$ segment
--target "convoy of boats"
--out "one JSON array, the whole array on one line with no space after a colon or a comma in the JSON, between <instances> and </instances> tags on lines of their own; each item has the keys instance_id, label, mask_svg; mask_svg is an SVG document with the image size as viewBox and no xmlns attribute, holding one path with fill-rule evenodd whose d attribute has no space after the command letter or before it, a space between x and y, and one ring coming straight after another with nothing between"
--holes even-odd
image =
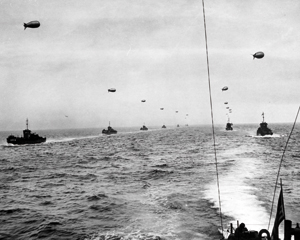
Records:
<instances>
[{"instance_id":1,"label":"convoy of boats","mask_svg":"<svg viewBox=\"0 0 300 240\"><path fill-rule=\"evenodd\" d=\"M257 130L257 136L273 135L273 133L271 129L267 127L268 125L265 121L264 123L264 118L262 123L260 123L260 127ZM109 125L107 129L103 129L102 132L104 134L110 135L111 134L116 134L117 132L118 131L114 129L111 127ZM229 120L226 124L225 130L230 131L234 130L233 129L233 122L232 124ZM139 129L142 131L146 131L149 129L144 125ZM166 128L165 124L164 126L163 124L162 128ZM177 127L179 127L179 124L177 124ZM188 124L184 125L187 126L188 126Z\"/></svg>"},{"instance_id":2,"label":"convoy of boats","mask_svg":"<svg viewBox=\"0 0 300 240\"><path fill-rule=\"evenodd\" d=\"M12 144L18 145L25 144L36 144L46 142L46 137L41 137L37 134L36 133L32 133L28 128L28 118L26 121L26 129L22 131L24 132L22 137L18 137L11 135L10 134L7 138L7 143ZM263 120L260 124L260 126L257 130L257 136L260 136L273 135L272 129L268 128L268 124L264 121L264 113L261 115L263 116ZM102 129L102 134L110 135L113 134L117 134L118 131L114 129L110 126L110 121L107 129ZM225 128L228 132L233 130L233 122L232 124L228 118L228 121ZM146 131L149 129L144 125L139 129L142 131ZM166 124L165 126L163 123L162 128L166 128ZM179 124L177 124L176 127L179 127ZM184 125L188 127L188 124Z\"/></svg>"},{"instance_id":3,"label":"convoy of boats","mask_svg":"<svg viewBox=\"0 0 300 240\"><path fill-rule=\"evenodd\" d=\"M16 145L31 144L37 144L46 142L47 137L42 137L35 133L32 133L31 130L28 129L28 119L26 119L26 128L27 129L23 130L23 136L19 137L20 136L9 135L6 140L7 140L7 143ZM102 134L109 135L118 133L118 131L114 129L110 126L110 122L109 121L109 125L107 128L102 130ZM146 131L149 129L144 125L139 129L142 131ZM163 125L162 128L166 128L166 125ZM179 124L177 124L176 127L179 127ZM186 126L188 126L187 123Z\"/></svg>"}]
</instances>

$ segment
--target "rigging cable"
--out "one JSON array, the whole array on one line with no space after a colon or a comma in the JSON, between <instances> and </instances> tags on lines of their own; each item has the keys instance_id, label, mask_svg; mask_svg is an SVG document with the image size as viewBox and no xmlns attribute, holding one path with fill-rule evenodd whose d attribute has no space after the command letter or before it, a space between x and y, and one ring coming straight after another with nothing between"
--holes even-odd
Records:
<instances>
[{"instance_id":1,"label":"rigging cable","mask_svg":"<svg viewBox=\"0 0 300 240\"><path fill-rule=\"evenodd\" d=\"M296 123L298 116L300 108L299 106L298 110L294 123L288 138L286 142L286 143L281 159L279 166L279 167L276 180L274 191L271 210L269 221L268 228L269 231L270 223L272 215L273 208L275 195L278 181L279 176L281 167L283 160L284 155L288 144L289 140L290 139Z\"/></svg>"},{"instance_id":2,"label":"rigging cable","mask_svg":"<svg viewBox=\"0 0 300 240\"><path fill-rule=\"evenodd\" d=\"M222 215L221 206L220 187L219 185L218 166L217 156L216 151L215 130L214 129L213 110L212 98L211 93L210 74L209 67L208 50L207 39L206 22L205 17L205 13L204 0L202 0L203 11L204 25L205 38L206 48L206 58L207 64L208 82L209 87L210 105L211 115L213 142L214 151L215 159L216 172L217 182L218 191L219 205L220 215L221 227L222 233L223 231Z\"/></svg>"}]
</instances>

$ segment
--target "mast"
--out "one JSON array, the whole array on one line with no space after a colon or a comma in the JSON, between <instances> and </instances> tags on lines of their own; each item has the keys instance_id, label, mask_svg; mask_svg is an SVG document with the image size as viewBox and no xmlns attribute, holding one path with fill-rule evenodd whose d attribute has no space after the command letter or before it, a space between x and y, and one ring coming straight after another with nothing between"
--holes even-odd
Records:
<instances>
[{"instance_id":1,"label":"mast","mask_svg":"<svg viewBox=\"0 0 300 240\"><path fill-rule=\"evenodd\" d=\"M26 120L26 128L28 131L28 117Z\"/></svg>"}]
</instances>

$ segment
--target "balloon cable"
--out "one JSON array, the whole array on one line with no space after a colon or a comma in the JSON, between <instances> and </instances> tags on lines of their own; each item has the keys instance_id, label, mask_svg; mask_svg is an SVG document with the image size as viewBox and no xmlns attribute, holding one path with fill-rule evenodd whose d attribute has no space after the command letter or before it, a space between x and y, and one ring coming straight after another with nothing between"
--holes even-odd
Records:
<instances>
[{"instance_id":1,"label":"balloon cable","mask_svg":"<svg viewBox=\"0 0 300 240\"><path fill-rule=\"evenodd\" d=\"M300 107L299 107L297 112L296 117L293 124L291 131L287 140L286 143L281 159L279 166L279 167L276 180L274 191L271 210L268 226L268 230L270 226L270 223L272 215L273 208L275 195L278 182L279 174L280 176L280 171L283 160L284 155L289 141L291 137L293 131L299 114Z\"/></svg>"},{"instance_id":2,"label":"balloon cable","mask_svg":"<svg viewBox=\"0 0 300 240\"><path fill-rule=\"evenodd\" d=\"M202 0L203 11L204 25L205 36L206 50L207 71L208 75L209 94L210 98L210 105L211 115L213 142L214 151L215 159L216 172L217 182L218 191L219 205L220 218L221 224L221 229L223 233L223 225L222 218L221 203L220 190L219 181L218 168L218 164L216 150L215 132L214 128L213 111L212 96L211 91L210 76L209 65L208 52L207 35L206 26L205 13L204 0Z\"/></svg>"}]
</instances>

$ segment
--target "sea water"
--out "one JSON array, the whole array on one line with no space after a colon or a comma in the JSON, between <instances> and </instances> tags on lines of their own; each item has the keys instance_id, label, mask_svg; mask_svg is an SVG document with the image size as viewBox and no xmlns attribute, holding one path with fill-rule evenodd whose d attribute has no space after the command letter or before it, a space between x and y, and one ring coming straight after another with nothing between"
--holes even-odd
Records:
<instances>
[{"instance_id":1,"label":"sea water","mask_svg":"<svg viewBox=\"0 0 300 240\"><path fill-rule=\"evenodd\" d=\"M216 177L216 163L213 145L211 126L177 127L164 129L149 127L149 131L139 131L139 127L118 129L118 134L109 136L101 134L101 129L80 129L37 131L38 135L47 136L47 143L32 145L14 146L6 144L6 137L12 132L0 132L0 239L104 239L104 235L113 239L163 239L167 240L220 239L218 231L221 223L219 198ZM222 218L224 228L231 222L244 222L247 228L257 230L268 227L276 178L283 152L292 124L269 124L275 135L271 137L255 137L257 125L234 125L234 131L225 131L225 125L216 127L216 143ZM286 217L294 222L300 221L300 180L300 154L299 143L300 129L296 126L284 156L280 174L282 180ZM279 187L276 192L273 212L269 231L272 231L279 193Z\"/></svg>"}]
</instances>

